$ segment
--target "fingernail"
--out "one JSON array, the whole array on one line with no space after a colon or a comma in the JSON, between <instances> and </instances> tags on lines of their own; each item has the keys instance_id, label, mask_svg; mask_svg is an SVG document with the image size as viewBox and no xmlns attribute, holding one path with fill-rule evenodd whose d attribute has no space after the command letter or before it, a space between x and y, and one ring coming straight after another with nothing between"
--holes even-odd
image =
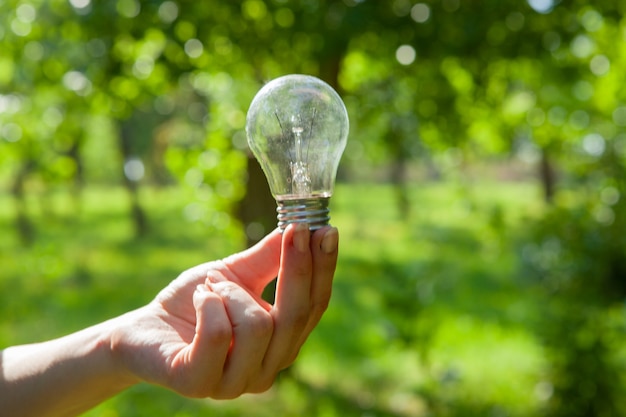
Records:
<instances>
[{"instance_id":1,"label":"fingernail","mask_svg":"<svg viewBox=\"0 0 626 417\"><path fill-rule=\"evenodd\" d=\"M298 223L295 228L295 232L294 234L293 241L294 245L298 251L303 253L307 251L309 247L310 233L309 229L307 224L303 223Z\"/></svg>"},{"instance_id":2,"label":"fingernail","mask_svg":"<svg viewBox=\"0 0 626 417\"><path fill-rule=\"evenodd\" d=\"M336 251L338 247L338 229L333 227L326 232L322 240L321 245L321 249L325 254L330 254Z\"/></svg>"}]
</instances>

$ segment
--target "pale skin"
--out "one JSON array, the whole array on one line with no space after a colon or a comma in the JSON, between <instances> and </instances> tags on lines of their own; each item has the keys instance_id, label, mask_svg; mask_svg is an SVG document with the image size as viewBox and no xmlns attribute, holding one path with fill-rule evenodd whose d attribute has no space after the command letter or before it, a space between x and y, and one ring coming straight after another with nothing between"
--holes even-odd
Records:
<instances>
[{"instance_id":1,"label":"pale skin","mask_svg":"<svg viewBox=\"0 0 626 417\"><path fill-rule=\"evenodd\" d=\"M252 248L221 260L200 265L185 271L160 292L152 302L136 310L61 338L40 343L7 348L1 352L0 373L0 409L4 414L16 417L76 416L133 385L144 382L163 386L187 397L225 399L235 398L245 393L260 393L270 388L278 372L292 364L300 349L328 306L337 258L338 230L328 226L312 233L304 226L290 225L282 234L275 230ZM278 277L275 303L271 305L261 299L261 292L274 277Z\"/></svg>"}]
</instances>

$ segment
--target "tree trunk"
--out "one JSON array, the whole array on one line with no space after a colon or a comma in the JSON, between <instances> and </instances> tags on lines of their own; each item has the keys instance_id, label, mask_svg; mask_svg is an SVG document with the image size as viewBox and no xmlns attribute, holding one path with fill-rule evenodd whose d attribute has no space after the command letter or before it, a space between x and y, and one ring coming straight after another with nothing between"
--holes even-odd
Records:
<instances>
[{"instance_id":1,"label":"tree trunk","mask_svg":"<svg viewBox=\"0 0 626 417\"><path fill-rule=\"evenodd\" d=\"M35 228L27 213L27 205L25 199L25 192L24 187L27 176L32 170L34 166L34 161L31 159L26 159L19 169L11 188L12 194L16 203L16 211L15 226L20 240L24 246L29 246L35 241Z\"/></svg>"},{"instance_id":2,"label":"tree trunk","mask_svg":"<svg viewBox=\"0 0 626 417\"><path fill-rule=\"evenodd\" d=\"M394 191L396 199L396 205L398 210L399 216L402 221L407 221L410 214L410 200L408 195L407 182L407 159L402 155L397 155L392 162L391 171L391 181L394 187Z\"/></svg>"},{"instance_id":3,"label":"tree trunk","mask_svg":"<svg viewBox=\"0 0 626 417\"><path fill-rule=\"evenodd\" d=\"M131 179L124 173L124 185L129 194L131 203L131 217L134 225L136 238L140 238L146 235L148 231L148 222L147 217L140 203L139 194L139 187L138 182ZM123 169L125 163L133 156L132 151L132 129L129 123L122 123L118 139L118 143L122 157L123 163Z\"/></svg>"},{"instance_id":4,"label":"tree trunk","mask_svg":"<svg viewBox=\"0 0 626 417\"><path fill-rule=\"evenodd\" d=\"M547 149L542 149L541 153L541 157L539 167L539 175L543 190L544 196L544 201L549 204L552 204L554 198L556 177L552 163L548 153Z\"/></svg>"},{"instance_id":5,"label":"tree trunk","mask_svg":"<svg viewBox=\"0 0 626 417\"><path fill-rule=\"evenodd\" d=\"M264 236L277 227L277 221L276 202L269 189L266 178L260 166L253 156L248 154L247 165L248 178L246 194L240 202L236 212L238 218L243 225L246 235L246 245L249 247L255 244ZM262 295L263 299L272 304L275 300L276 280L273 280L265 289Z\"/></svg>"},{"instance_id":6,"label":"tree trunk","mask_svg":"<svg viewBox=\"0 0 626 417\"><path fill-rule=\"evenodd\" d=\"M81 197L84 185L84 165L82 160L80 150L81 152L82 138L78 136L67 152L67 156L73 160L76 168L74 173L73 184L71 190L73 205L73 211L78 214L81 210ZM78 134L82 136L82 131Z\"/></svg>"},{"instance_id":7,"label":"tree trunk","mask_svg":"<svg viewBox=\"0 0 626 417\"><path fill-rule=\"evenodd\" d=\"M257 161L250 155L248 155L247 164L247 169L248 177L246 194L240 202L236 211L238 219L240 220L246 230L247 246L252 246L273 229L277 227L277 222L276 203L270 192L265 175Z\"/></svg>"}]
</instances>

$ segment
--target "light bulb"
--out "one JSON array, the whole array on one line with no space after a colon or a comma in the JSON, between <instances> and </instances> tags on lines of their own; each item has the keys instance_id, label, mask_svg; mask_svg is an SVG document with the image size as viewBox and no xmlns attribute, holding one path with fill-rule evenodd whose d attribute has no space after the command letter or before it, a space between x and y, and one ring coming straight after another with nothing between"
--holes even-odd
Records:
<instances>
[{"instance_id":1,"label":"light bulb","mask_svg":"<svg viewBox=\"0 0 626 417\"><path fill-rule=\"evenodd\" d=\"M249 146L265 173L272 193L277 202L278 226L283 230L289 223L306 223L311 231L327 225L330 219L328 204L333 191L338 165L346 144L349 126L348 116L344 103L334 89L321 80L312 76L291 74L272 80L261 89L253 99L247 115L246 130Z\"/></svg>"}]
</instances>

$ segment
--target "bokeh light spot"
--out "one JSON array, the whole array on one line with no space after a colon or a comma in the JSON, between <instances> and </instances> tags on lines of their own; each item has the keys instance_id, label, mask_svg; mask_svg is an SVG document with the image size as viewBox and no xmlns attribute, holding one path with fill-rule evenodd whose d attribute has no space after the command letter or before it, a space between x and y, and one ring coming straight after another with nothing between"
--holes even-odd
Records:
<instances>
[{"instance_id":1,"label":"bokeh light spot","mask_svg":"<svg viewBox=\"0 0 626 417\"><path fill-rule=\"evenodd\" d=\"M11 22L11 28L12 32L18 36L23 37L27 36L31 33L32 27L30 23L17 19L13 19Z\"/></svg>"},{"instance_id":2,"label":"bokeh light spot","mask_svg":"<svg viewBox=\"0 0 626 417\"><path fill-rule=\"evenodd\" d=\"M289 28L293 26L295 19L293 12L288 8L281 8L275 12L275 20L278 26L285 28Z\"/></svg>"},{"instance_id":3,"label":"bokeh light spot","mask_svg":"<svg viewBox=\"0 0 626 417\"><path fill-rule=\"evenodd\" d=\"M80 12L83 12L89 10L91 5L91 0L69 0L69 1L71 5L75 10L81 14Z\"/></svg>"},{"instance_id":4,"label":"bokeh light spot","mask_svg":"<svg viewBox=\"0 0 626 417\"><path fill-rule=\"evenodd\" d=\"M178 6L175 2L171 1L164 1L159 7L158 11L158 15L162 22L167 23L171 23L177 19L179 12Z\"/></svg>"},{"instance_id":5,"label":"bokeh light spot","mask_svg":"<svg viewBox=\"0 0 626 417\"><path fill-rule=\"evenodd\" d=\"M19 20L25 23L31 23L35 21L37 13L36 9L32 5L27 3L23 3L17 7L16 11L16 15Z\"/></svg>"},{"instance_id":6,"label":"bokeh light spot","mask_svg":"<svg viewBox=\"0 0 626 417\"><path fill-rule=\"evenodd\" d=\"M140 3L136 0L118 0L116 7L117 12L122 16L128 18L133 18L139 15L141 8Z\"/></svg>"},{"instance_id":7,"label":"bokeh light spot","mask_svg":"<svg viewBox=\"0 0 626 417\"><path fill-rule=\"evenodd\" d=\"M392 9L395 15L401 17L405 16L409 14L411 10L411 2L408 0L395 0L392 4Z\"/></svg>"},{"instance_id":8,"label":"bokeh light spot","mask_svg":"<svg viewBox=\"0 0 626 417\"><path fill-rule=\"evenodd\" d=\"M20 97L14 94L2 95L0 93L0 114L15 114L21 109L22 105L22 101Z\"/></svg>"},{"instance_id":9,"label":"bokeh light spot","mask_svg":"<svg viewBox=\"0 0 626 417\"><path fill-rule=\"evenodd\" d=\"M416 3L411 9L411 17L415 22L420 23L425 23L430 18L431 12L430 8L427 4L421 3Z\"/></svg>"},{"instance_id":10,"label":"bokeh light spot","mask_svg":"<svg viewBox=\"0 0 626 417\"><path fill-rule=\"evenodd\" d=\"M261 20L266 16L267 12L267 7L263 1L257 0L246 0L242 5L242 10L244 15L251 20Z\"/></svg>"},{"instance_id":11,"label":"bokeh light spot","mask_svg":"<svg viewBox=\"0 0 626 417\"><path fill-rule=\"evenodd\" d=\"M22 137L23 131L22 133L22 128L18 125L14 123L8 123L0 128L0 136L9 142L15 142L19 141Z\"/></svg>"},{"instance_id":12,"label":"bokeh light spot","mask_svg":"<svg viewBox=\"0 0 626 417\"><path fill-rule=\"evenodd\" d=\"M184 47L185 53L191 58L197 58L201 56L203 52L204 47L201 41L197 39L193 38L186 41Z\"/></svg>"},{"instance_id":13,"label":"bokeh light spot","mask_svg":"<svg viewBox=\"0 0 626 417\"><path fill-rule=\"evenodd\" d=\"M595 10L591 9L585 11L581 17L580 21L584 28L589 32L594 32L598 30L603 26L604 20L601 14Z\"/></svg>"},{"instance_id":14,"label":"bokeh light spot","mask_svg":"<svg viewBox=\"0 0 626 417\"><path fill-rule=\"evenodd\" d=\"M401 45L396 51L396 58L399 63L403 65L410 65L415 61L416 57L416 52L414 48L410 45Z\"/></svg>"},{"instance_id":15,"label":"bokeh light spot","mask_svg":"<svg viewBox=\"0 0 626 417\"><path fill-rule=\"evenodd\" d=\"M615 109L612 114L613 122L618 126L622 127L626 127L626 106L620 106Z\"/></svg>"},{"instance_id":16,"label":"bokeh light spot","mask_svg":"<svg viewBox=\"0 0 626 417\"><path fill-rule=\"evenodd\" d=\"M591 60L589 65L592 73L597 76L601 76L605 75L609 72L610 68L610 60L604 55L595 55Z\"/></svg>"},{"instance_id":17,"label":"bokeh light spot","mask_svg":"<svg viewBox=\"0 0 626 417\"><path fill-rule=\"evenodd\" d=\"M548 119L549 123L555 126L562 126L565 122L567 118L567 113L566 109L560 106L555 106L550 108L548 112Z\"/></svg>"},{"instance_id":18,"label":"bokeh light spot","mask_svg":"<svg viewBox=\"0 0 626 417\"><path fill-rule=\"evenodd\" d=\"M612 186L608 186L603 188L600 194L600 198L603 203L610 206L617 204L620 198L620 193L618 189Z\"/></svg>"},{"instance_id":19,"label":"bokeh light spot","mask_svg":"<svg viewBox=\"0 0 626 417\"><path fill-rule=\"evenodd\" d=\"M609 226L614 223L615 218L615 214L612 208L608 207L605 205L600 205L593 211L593 215L596 221L602 225Z\"/></svg>"},{"instance_id":20,"label":"bokeh light spot","mask_svg":"<svg viewBox=\"0 0 626 417\"><path fill-rule=\"evenodd\" d=\"M570 47L571 53L575 56L579 58L586 58L592 54L595 48L595 44L592 39L585 35L578 35L571 41Z\"/></svg>"},{"instance_id":21,"label":"bokeh light spot","mask_svg":"<svg viewBox=\"0 0 626 417\"><path fill-rule=\"evenodd\" d=\"M91 81L82 73L78 71L69 71L63 75L62 81L64 86L69 90L73 91L79 95L88 95L91 91Z\"/></svg>"},{"instance_id":22,"label":"bokeh light spot","mask_svg":"<svg viewBox=\"0 0 626 417\"><path fill-rule=\"evenodd\" d=\"M506 16L505 23L509 30L516 32L522 29L524 25L525 21L524 15L519 12L513 12Z\"/></svg>"},{"instance_id":23,"label":"bokeh light spot","mask_svg":"<svg viewBox=\"0 0 626 417\"><path fill-rule=\"evenodd\" d=\"M590 117L588 113L584 110L577 110L571 113L568 121L571 126L575 129L581 130L587 127L590 121Z\"/></svg>"},{"instance_id":24,"label":"bokeh light spot","mask_svg":"<svg viewBox=\"0 0 626 417\"><path fill-rule=\"evenodd\" d=\"M553 8L555 4L554 5L554 0L528 0L528 3L532 9L539 13L544 14L546 14L550 12Z\"/></svg>"},{"instance_id":25,"label":"bokeh light spot","mask_svg":"<svg viewBox=\"0 0 626 417\"><path fill-rule=\"evenodd\" d=\"M546 119L546 115L542 108L535 107L528 112L527 117L527 121L531 126L536 127L543 125Z\"/></svg>"},{"instance_id":26,"label":"bokeh light spot","mask_svg":"<svg viewBox=\"0 0 626 417\"><path fill-rule=\"evenodd\" d=\"M56 128L61 124L64 119L64 114L59 108L55 107L50 107L44 111L42 118L43 123L52 128Z\"/></svg>"},{"instance_id":27,"label":"bokeh light spot","mask_svg":"<svg viewBox=\"0 0 626 417\"><path fill-rule=\"evenodd\" d=\"M588 154L592 156L597 157L601 156L604 152L606 147L605 140L603 136L597 133L591 133L584 136L582 142L582 146L584 151Z\"/></svg>"},{"instance_id":28,"label":"bokeh light spot","mask_svg":"<svg viewBox=\"0 0 626 417\"><path fill-rule=\"evenodd\" d=\"M24 47L23 51L26 58L32 61L39 61L43 58L44 54L44 48L41 43L36 41L32 41L27 43Z\"/></svg>"},{"instance_id":29,"label":"bokeh light spot","mask_svg":"<svg viewBox=\"0 0 626 417\"><path fill-rule=\"evenodd\" d=\"M91 3L90 0L69 0L70 4L75 8L77 8L81 9L86 7Z\"/></svg>"},{"instance_id":30,"label":"bokeh light spot","mask_svg":"<svg viewBox=\"0 0 626 417\"><path fill-rule=\"evenodd\" d=\"M130 158L125 162L124 167L124 171L125 175L129 180L134 181L139 181L144 177L145 171L144 165L142 161L138 158Z\"/></svg>"},{"instance_id":31,"label":"bokeh light spot","mask_svg":"<svg viewBox=\"0 0 626 417\"><path fill-rule=\"evenodd\" d=\"M136 78L141 79L145 79L149 77L152 72L154 68L154 61L151 57L143 55L139 57L135 62L133 66L133 74Z\"/></svg>"}]
</instances>

